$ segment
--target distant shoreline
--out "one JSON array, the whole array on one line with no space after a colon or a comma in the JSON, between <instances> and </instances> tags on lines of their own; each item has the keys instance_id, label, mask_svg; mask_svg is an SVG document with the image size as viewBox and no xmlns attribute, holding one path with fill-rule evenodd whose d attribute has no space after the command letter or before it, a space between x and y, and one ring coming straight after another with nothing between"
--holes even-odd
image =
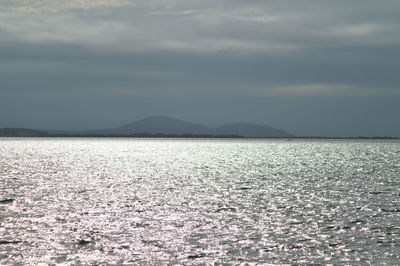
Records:
<instances>
[{"instance_id":1,"label":"distant shoreline","mask_svg":"<svg viewBox=\"0 0 400 266\"><path fill-rule=\"evenodd\" d=\"M188 133L182 134L154 133L134 133L130 134L116 133L89 133L67 132L59 132L21 128L0 128L0 137L17 137L15 138L26 137L51 138L167 138L198 139L202 138L205 139L282 139L290 141L290 140L307 139L334 139L338 140L342 139L367 140L369 139L374 140L398 140L400 137L382 136L375 136L371 137L363 136L350 137L328 136L330 137L322 136L276 136L254 137L244 136L237 134L192 134Z\"/></svg>"},{"instance_id":2,"label":"distant shoreline","mask_svg":"<svg viewBox=\"0 0 400 266\"><path fill-rule=\"evenodd\" d=\"M182 135L156 134L146 134L124 135L90 135L68 134L58 134L54 135L53 134L49 135L33 136L23 135L25 136L17 135L0 135L0 138L113 138L130 139L128 138L136 139L134 138L141 139L252 139L256 140L269 139L285 140L289 141L294 140L400 140L400 137L334 137L312 136L281 137L247 137L232 135L234 136L218 135L194 135L186 134Z\"/></svg>"}]
</instances>

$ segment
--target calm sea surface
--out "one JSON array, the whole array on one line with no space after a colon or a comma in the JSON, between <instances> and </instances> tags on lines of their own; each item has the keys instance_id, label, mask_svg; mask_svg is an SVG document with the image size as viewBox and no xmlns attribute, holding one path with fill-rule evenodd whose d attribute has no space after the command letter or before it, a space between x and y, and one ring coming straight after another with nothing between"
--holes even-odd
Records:
<instances>
[{"instance_id":1,"label":"calm sea surface","mask_svg":"<svg viewBox=\"0 0 400 266\"><path fill-rule=\"evenodd\" d=\"M2 138L0 144L0 264L125 264L129 265L202 264L329 264L400 264L400 141L395 141L203 140L141 139L12 139Z\"/></svg>"}]
</instances>

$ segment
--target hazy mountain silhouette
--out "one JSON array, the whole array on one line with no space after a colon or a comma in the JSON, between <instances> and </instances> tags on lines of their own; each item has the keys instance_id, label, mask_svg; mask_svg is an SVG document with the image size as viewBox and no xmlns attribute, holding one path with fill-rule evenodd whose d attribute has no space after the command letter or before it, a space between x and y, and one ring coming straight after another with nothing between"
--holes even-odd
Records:
<instances>
[{"instance_id":1,"label":"hazy mountain silhouette","mask_svg":"<svg viewBox=\"0 0 400 266\"><path fill-rule=\"evenodd\" d=\"M36 130L21 128L6 128L0 129L0 136L13 137L23 137L68 136L118 136L131 136L144 137L148 136L171 137L223 137L292 137L293 135L282 130L273 128L269 126L250 123L237 123L220 126L215 128L189 122L165 116L152 116L117 127L106 129L76 132L51 130L53 131Z\"/></svg>"},{"instance_id":2,"label":"hazy mountain silhouette","mask_svg":"<svg viewBox=\"0 0 400 266\"><path fill-rule=\"evenodd\" d=\"M257 138L310 138L327 139L331 138L344 139L400 139L396 137L381 136L369 137L362 136L356 137L330 137L308 136L297 137L283 130L270 127L270 126L251 123L236 123L224 125L216 127L210 127L164 116L149 117L118 127L108 129L85 131L42 130L38 130L23 128L0 128L0 137L140 137L173 138L236 138L240 137Z\"/></svg>"},{"instance_id":3,"label":"hazy mountain silhouette","mask_svg":"<svg viewBox=\"0 0 400 266\"><path fill-rule=\"evenodd\" d=\"M178 134L176 135L191 134L226 135L236 135L244 137L291 137L292 135L282 130L272 128L268 126L249 123L238 123L220 126L216 128L210 127L181 120L165 116L153 116L118 127L109 129L86 131L80 133L87 134L138 134L142 133L157 134Z\"/></svg>"},{"instance_id":4,"label":"hazy mountain silhouette","mask_svg":"<svg viewBox=\"0 0 400 266\"><path fill-rule=\"evenodd\" d=\"M108 129L87 131L83 133L98 134L138 134L142 133L155 134L209 134L212 129L208 127L165 116L152 116L119 127Z\"/></svg>"}]
</instances>

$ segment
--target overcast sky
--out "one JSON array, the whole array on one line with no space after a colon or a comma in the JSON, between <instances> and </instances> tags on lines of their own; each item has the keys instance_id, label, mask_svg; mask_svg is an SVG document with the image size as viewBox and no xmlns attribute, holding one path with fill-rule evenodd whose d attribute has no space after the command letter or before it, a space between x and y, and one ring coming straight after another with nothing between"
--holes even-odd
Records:
<instances>
[{"instance_id":1,"label":"overcast sky","mask_svg":"<svg viewBox=\"0 0 400 266\"><path fill-rule=\"evenodd\" d=\"M400 135L400 0L274 0L43 0L0 0L0 127L19 127L74 130L112 127L152 115L166 115L208 125L245 121L266 124L300 135L351 136Z\"/></svg>"}]
</instances>

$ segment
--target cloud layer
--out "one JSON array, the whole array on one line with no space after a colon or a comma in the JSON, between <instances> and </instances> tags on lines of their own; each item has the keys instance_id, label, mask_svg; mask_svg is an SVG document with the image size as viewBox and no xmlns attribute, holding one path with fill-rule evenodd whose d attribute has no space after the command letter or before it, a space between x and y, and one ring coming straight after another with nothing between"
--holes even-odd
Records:
<instances>
[{"instance_id":1,"label":"cloud layer","mask_svg":"<svg viewBox=\"0 0 400 266\"><path fill-rule=\"evenodd\" d=\"M347 1L303 0L249 1L223 0L219 1L199 0L134 1L122 0L7 0L0 2L0 126L21 126L42 128L84 129L113 126L148 115L164 114L209 124L247 120L281 127L296 134L313 135L400 135L396 113L400 112L400 78L398 74L400 50L400 2L392 0L375 1L363 0Z\"/></svg>"}]
</instances>

